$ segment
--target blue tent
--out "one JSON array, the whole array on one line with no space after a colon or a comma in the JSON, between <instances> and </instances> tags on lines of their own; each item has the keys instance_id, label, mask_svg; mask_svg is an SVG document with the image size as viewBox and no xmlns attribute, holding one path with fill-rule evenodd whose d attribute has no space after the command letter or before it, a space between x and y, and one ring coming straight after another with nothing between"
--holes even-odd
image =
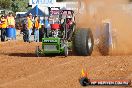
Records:
<instances>
[{"instance_id":1,"label":"blue tent","mask_svg":"<svg viewBox=\"0 0 132 88\"><path fill-rule=\"evenodd\" d=\"M30 12L34 17L36 15L41 16L45 16L46 15L43 11L39 9L37 5L32 9L30 10L26 13L27 16Z\"/></svg>"}]
</instances>

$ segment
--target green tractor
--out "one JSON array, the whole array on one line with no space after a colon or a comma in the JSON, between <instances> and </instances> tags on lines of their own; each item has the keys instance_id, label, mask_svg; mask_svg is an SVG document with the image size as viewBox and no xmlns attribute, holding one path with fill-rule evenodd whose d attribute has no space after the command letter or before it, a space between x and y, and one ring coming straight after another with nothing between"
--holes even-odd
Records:
<instances>
[{"instance_id":1,"label":"green tractor","mask_svg":"<svg viewBox=\"0 0 132 88\"><path fill-rule=\"evenodd\" d=\"M76 29L76 26L74 12L73 10L61 10L58 8L60 10L52 10L52 8L50 8L50 15L49 19L55 18L52 24L50 24L51 28L49 34L48 32L48 37L46 37L42 38L42 49L39 48L39 46L37 46L35 52L37 56L43 55L60 54L66 56L68 56L69 51L72 51L78 55L85 56L90 56L92 53L93 49L94 41L92 33L90 29L83 28L79 29Z\"/></svg>"}]
</instances>

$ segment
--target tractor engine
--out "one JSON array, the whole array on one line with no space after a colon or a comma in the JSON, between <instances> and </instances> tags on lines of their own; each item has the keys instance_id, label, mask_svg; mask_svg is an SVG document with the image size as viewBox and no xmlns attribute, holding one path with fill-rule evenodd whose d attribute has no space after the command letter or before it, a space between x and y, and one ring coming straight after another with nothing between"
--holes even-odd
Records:
<instances>
[{"instance_id":1,"label":"tractor engine","mask_svg":"<svg viewBox=\"0 0 132 88\"><path fill-rule=\"evenodd\" d=\"M57 28L56 30L52 30L51 33L52 33L52 37L58 37L59 33L59 30Z\"/></svg>"},{"instance_id":2,"label":"tractor engine","mask_svg":"<svg viewBox=\"0 0 132 88\"><path fill-rule=\"evenodd\" d=\"M51 36L54 37L59 37L60 35L60 24L51 24Z\"/></svg>"}]
</instances>

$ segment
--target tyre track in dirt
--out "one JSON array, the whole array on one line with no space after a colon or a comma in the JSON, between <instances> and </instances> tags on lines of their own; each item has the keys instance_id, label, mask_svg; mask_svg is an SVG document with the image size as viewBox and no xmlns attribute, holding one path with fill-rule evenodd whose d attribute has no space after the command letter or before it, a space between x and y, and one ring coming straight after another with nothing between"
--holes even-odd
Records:
<instances>
[{"instance_id":1,"label":"tyre track in dirt","mask_svg":"<svg viewBox=\"0 0 132 88\"><path fill-rule=\"evenodd\" d=\"M88 63L91 62L90 60L86 60L86 59L90 59L90 58L86 58L82 60L76 60L76 62L75 63L72 63L72 62L68 62L69 63L64 65L62 64L62 66L61 67L58 67L59 65L57 66L57 69L56 66L52 68L52 67L49 68L49 70L46 71L43 71L38 74L35 74L35 76L33 75L33 77L32 76L31 77L27 77L27 78L21 80L21 79L17 81L10 82L9 84L8 83L7 84L5 83L5 84L1 84L5 86L2 86L2 88L13 88L16 87L16 88L23 88L23 87L26 87L26 88L36 88L36 87L43 88L44 87L44 88L53 88L56 87L56 88L61 88L61 86L63 86L64 87L65 86L66 88L73 88L74 87L74 88L79 88L80 85L79 85L79 83L78 83L78 78L79 78L80 74L81 71L80 70L82 69L79 67L79 69L74 67L78 67L79 64L84 62L84 64L86 64L86 62ZM102 78L102 77L104 78L107 77L105 73L102 74L97 74L101 72L97 72L96 70L99 69L102 71L105 69L101 67L108 67L104 65L105 63L103 63L103 65L97 66L96 68L93 63L95 63L95 61L91 63L90 65L86 66L90 68L92 66L93 68L92 69L88 69L92 71L94 71L98 73L94 73L94 75L91 76L91 74L93 74L93 72L92 73L90 72L90 75L92 79L92 77L96 77L96 78L99 78L98 76L101 75L100 78ZM68 82L68 84L70 83L70 85L66 86L67 84L66 85L67 81L69 81L72 80L72 82ZM73 66L72 70L70 67L72 67ZM113 62L117 62L117 61L113 61ZM62 79L66 79L66 80L62 80ZM99 59L103 57L100 57ZM65 68L65 71L63 70ZM53 73L53 72L56 72L56 73ZM105 75L105 77L102 76ZM68 76L68 79L67 79L67 76ZM124 88L124 87L121 87L121 88ZM93 60L93 58L91 60ZM106 59L108 59L107 57ZM78 61L80 61L79 63ZM107 73L107 75L109 74ZM49 79L47 80L47 78ZM60 82L58 83L58 81ZM65 83L63 84L63 82ZM50 85L51 83L52 85ZM62 83L63 85L61 85ZM120 88L119 86L118 88ZM85 61L87 61L85 62ZM90 66L90 65L92 65ZM49 71L49 73L48 72ZM75 74L75 73L77 73ZM50 77L50 76L52 76ZM100 88L102 88L100 87ZM103 60L104 61L104 60ZM107 62L107 61L106 61ZM71 63L72 63L72 64ZM54 68L55 68L55 69ZM63 71L64 71L64 72ZM45 77L46 76L46 77ZM56 82L57 81L57 82ZM14 83L15 82L15 83ZM27 86L26 86L27 85ZM72 86L71 86L72 85ZM71 86L71 87L70 87ZM98 87L97 87L98 88ZM107 88L107 87L106 87ZM117 87L116 88L117 88Z\"/></svg>"},{"instance_id":2,"label":"tyre track in dirt","mask_svg":"<svg viewBox=\"0 0 132 88\"><path fill-rule=\"evenodd\" d=\"M16 84L17 82L19 82L19 81L24 81L28 79L33 78L44 73L45 72L45 73L48 73L49 69L51 69L52 68L53 69L57 68L57 67L64 66L64 65L67 65L76 62L76 61L68 61L68 62L64 62L64 63L58 65L58 64L52 67L52 66L50 68L38 72L36 73L33 73L34 74L28 75L28 76L19 79L16 79L9 82L7 82L1 85L0 86L6 86L6 85L9 85L15 83ZM58 78L59 76L55 76L55 78L53 78L53 79ZM50 80L46 80L46 81L50 81ZM62 74L61 74L62 77ZM52 80L52 79L51 79Z\"/></svg>"}]
</instances>

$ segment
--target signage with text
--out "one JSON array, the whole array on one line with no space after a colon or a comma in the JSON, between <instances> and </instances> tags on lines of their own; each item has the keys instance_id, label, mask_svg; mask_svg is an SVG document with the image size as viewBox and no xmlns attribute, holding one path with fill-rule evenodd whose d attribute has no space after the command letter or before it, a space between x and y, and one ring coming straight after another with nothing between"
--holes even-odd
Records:
<instances>
[{"instance_id":1,"label":"signage with text","mask_svg":"<svg viewBox=\"0 0 132 88\"><path fill-rule=\"evenodd\" d=\"M31 5L36 4L51 4L56 2L56 0L29 0L29 4Z\"/></svg>"}]
</instances>

